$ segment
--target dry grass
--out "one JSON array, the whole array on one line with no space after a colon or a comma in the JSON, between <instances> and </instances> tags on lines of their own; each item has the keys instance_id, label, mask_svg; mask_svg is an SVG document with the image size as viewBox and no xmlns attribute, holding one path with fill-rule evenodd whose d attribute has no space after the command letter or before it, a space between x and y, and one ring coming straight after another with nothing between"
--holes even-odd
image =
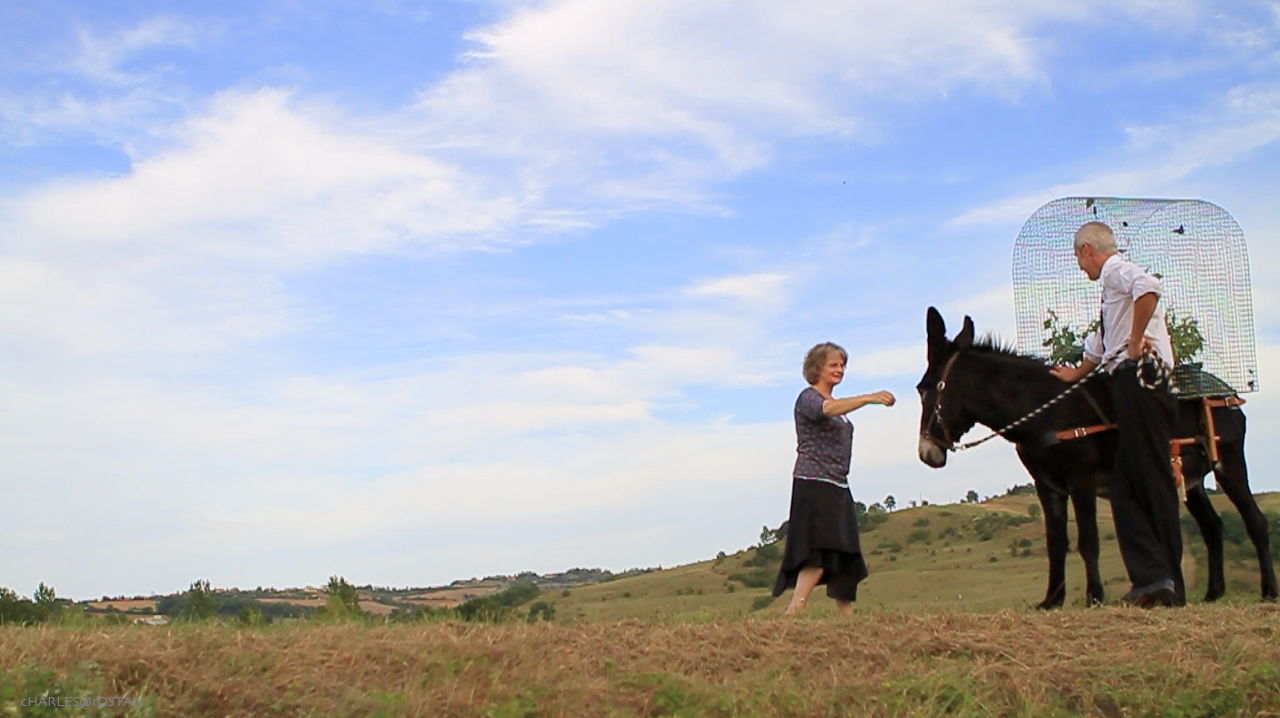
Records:
<instances>
[{"instance_id":1,"label":"dry grass","mask_svg":"<svg viewBox=\"0 0 1280 718\"><path fill-rule=\"evenodd\" d=\"M752 619L703 623L617 622L571 625L429 623L385 626L296 624L258 629L211 626L0 629L0 697L0 715L22 698L27 665L50 669L59 676L78 675L100 695L145 695L155 716L351 715L514 716L654 716L658 715L859 716L937 715L1280 716L1280 609L1270 605L1206 606L1149 612L1119 609L919 615L880 613L845 619Z\"/></svg>"}]
</instances>

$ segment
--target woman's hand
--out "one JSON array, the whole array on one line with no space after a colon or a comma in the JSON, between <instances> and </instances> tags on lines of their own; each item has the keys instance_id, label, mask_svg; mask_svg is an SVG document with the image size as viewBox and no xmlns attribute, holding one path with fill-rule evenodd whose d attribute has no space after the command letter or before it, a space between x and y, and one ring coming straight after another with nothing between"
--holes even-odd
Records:
<instances>
[{"instance_id":1,"label":"woman's hand","mask_svg":"<svg viewBox=\"0 0 1280 718\"><path fill-rule=\"evenodd\" d=\"M871 403L878 403L887 406L892 406L896 403L896 399L892 393L886 390L883 390L867 395Z\"/></svg>"}]
</instances>

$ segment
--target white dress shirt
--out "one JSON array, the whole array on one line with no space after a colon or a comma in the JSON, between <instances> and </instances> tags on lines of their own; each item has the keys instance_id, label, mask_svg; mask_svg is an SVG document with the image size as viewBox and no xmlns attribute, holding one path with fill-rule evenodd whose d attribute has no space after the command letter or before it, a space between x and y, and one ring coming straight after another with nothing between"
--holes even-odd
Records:
<instances>
[{"instance_id":1,"label":"white dress shirt","mask_svg":"<svg viewBox=\"0 0 1280 718\"><path fill-rule=\"evenodd\" d=\"M1101 269L1099 281L1102 286L1102 330L1089 334L1084 341L1084 358L1102 366L1105 371L1112 372L1126 359L1133 322L1135 300L1150 292L1160 297L1162 289L1160 280L1118 254L1113 254L1104 263ZM1154 313L1144 332L1158 357L1168 366L1173 366L1173 354L1162 303L1157 303Z\"/></svg>"}]
</instances>

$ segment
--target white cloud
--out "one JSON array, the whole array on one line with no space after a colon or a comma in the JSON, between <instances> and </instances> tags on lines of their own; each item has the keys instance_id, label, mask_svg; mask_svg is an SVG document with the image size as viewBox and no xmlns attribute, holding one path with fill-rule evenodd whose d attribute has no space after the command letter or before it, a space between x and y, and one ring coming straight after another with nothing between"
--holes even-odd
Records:
<instances>
[{"instance_id":1,"label":"white cloud","mask_svg":"<svg viewBox=\"0 0 1280 718\"><path fill-rule=\"evenodd\" d=\"M571 188L548 187L550 197L614 206L716 206L704 183L755 169L771 160L776 142L788 137L822 135L868 139L881 131L875 125L889 121L876 103L929 99L963 87L1010 97L1046 85L1036 33L1045 22L1093 22L1093 6L1072 3L935 2L925 5L888 2L648 2L629 0L602 5L585 0L565 0L521 8L470 36L476 44L468 65L423 94L414 122L424 124L454 144L493 157L518 157L523 171L581 177Z\"/></svg>"},{"instance_id":2,"label":"white cloud","mask_svg":"<svg viewBox=\"0 0 1280 718\"><path fill-rule=\"evenodd\" d=\"M696 297L723 297L743 301L776 304L785 299L784 287L787 280L786 275L775 273L758 273L723 277L700 281L689 288L687 293Z\"/></svg>"},{"instance_id":3,"label":"white cloud","mask_svg":"<svg viewBox=\"0 0 1280 718\"><path fill-rule=\"evenodd\" d=\"M1280 86L1272 82L1234 87L1208 110L1199 112L1177 124L1130 126L1126 131L1129 141L1125 156L1098 158L1098 170L1083 173L1083 178L1005 197L967 211L951 220L952 225L1020 224L1044 203L1061 197L1078 196L1163 196L1200 170L1237 161L1280 139Z\"/></svg>"},{"instance_id":4,"label":"white cloud","mask_svg":"<svg viewBox=\"0 0 1280 718\"><path fill-rule=\"evenodd\" d=\"M179 147L136 163L128 176L65 183L40 190L13 203L12 220L19 228L12 245L97 253L126 247L152 255L193 255L241 262L289 265L325 259L337 254L385 250L401 244L478 244L476 237L508 226L516 213L517 199L476 193L473 179L430 157L400 150L387 142L335 131L290 109L284 92L265 90L246 95L231 93L218 97L209 113L185 123Z\"/></svg>"}]
</instances>

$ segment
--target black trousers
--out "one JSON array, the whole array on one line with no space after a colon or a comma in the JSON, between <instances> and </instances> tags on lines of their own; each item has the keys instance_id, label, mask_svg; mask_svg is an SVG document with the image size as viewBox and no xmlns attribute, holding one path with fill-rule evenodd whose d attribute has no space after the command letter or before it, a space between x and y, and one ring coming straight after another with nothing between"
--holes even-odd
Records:
<instances>
[{"instance_id":1,"label":"black trousers","mask_svg":"<svg viewBox=\"0 0 1280 718\"><path fill-rule=\"evenodd\" d=\"M1185 603L1185 587L1181 570L1182 544L1178 495L1170 463L1171 427L1175 417L1176 403L1168 389L1167 380L1153 389L1145 389L1138 383L1136 363L1126 362L1113 373L1110 385L1119 433L1117 453L1110 488L1110 497L1118 543L1130 579L1135 587L1143 587L1168 578L1174 582L1179 604Z\"/></svg>"}]
</instances>

